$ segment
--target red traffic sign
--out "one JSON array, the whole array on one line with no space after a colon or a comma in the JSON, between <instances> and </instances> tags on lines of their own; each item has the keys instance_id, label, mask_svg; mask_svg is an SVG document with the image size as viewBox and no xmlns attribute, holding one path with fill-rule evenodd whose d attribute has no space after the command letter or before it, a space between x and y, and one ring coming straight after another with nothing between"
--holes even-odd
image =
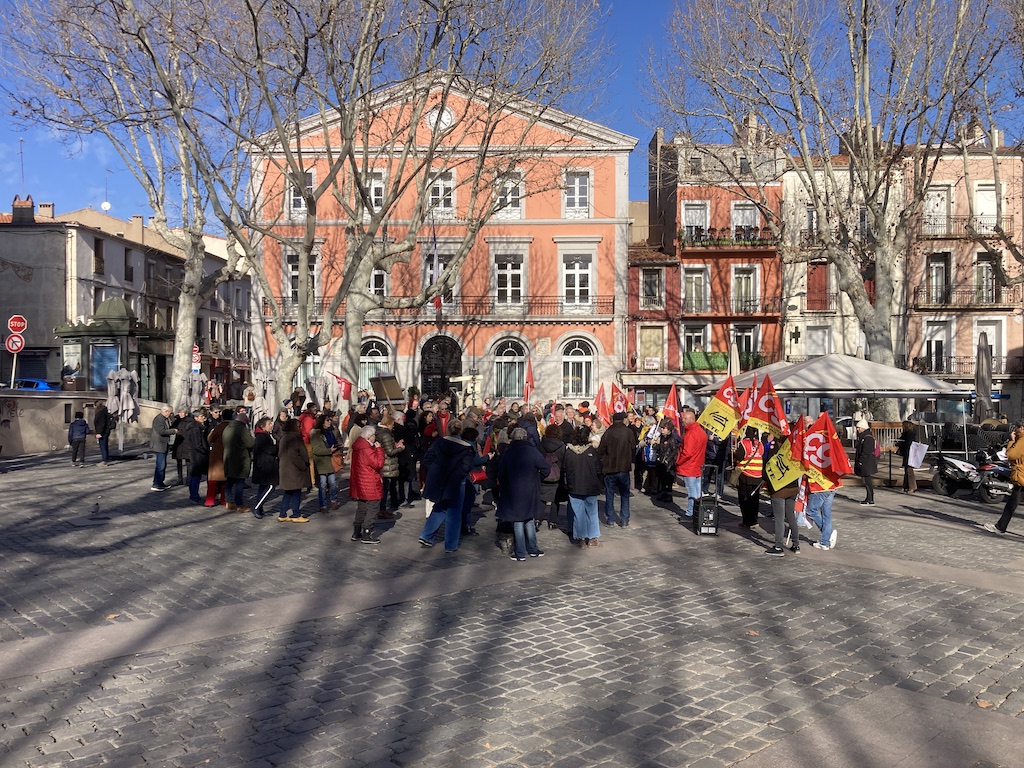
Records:
<instances>
[{"instance_id":1,"label":"red traffic sign","mask_svg":"<svg viewBox=\"0 0 1024 768\"><path fill-rule=\"evenodd\" d=\"M24 349L25 344L24 337L19 333L13 333L7 337L5 345L8 352L15 354Z\"/></svg>"},{"instance_id":2,"label":"red traffic sign","mask_svg":"<svg viewBox=\"0 0 1024 768\"><path fill-rule=\"evenodd\" d=\"M7 324L9 331L15 334L23 334L27 329L27 321L25 317L19 314L15 314L10 317Z\"/></svg>"},{"instance_id":3,"label":"red traffic sign","mask_svg":"<svg viewBox=\"0 0 1024 768\"><path fill-rule=\"evenodd\" d=\"M194 345L192 349L192 363L201 363L201 358L200 351L198 345Z\"/></svg>"}]
</instances>

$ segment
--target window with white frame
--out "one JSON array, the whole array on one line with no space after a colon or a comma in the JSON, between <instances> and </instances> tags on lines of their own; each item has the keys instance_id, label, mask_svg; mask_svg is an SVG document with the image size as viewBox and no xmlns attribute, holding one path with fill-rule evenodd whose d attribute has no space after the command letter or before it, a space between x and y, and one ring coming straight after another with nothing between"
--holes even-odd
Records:
<instances>
[{"instance_id":1,"label":"window with white frame","mask_svg":"<svg viewBox=\"0 0 1024 768\"><path fill-rule=\"evenodd\" d=\"M733 312L742 313L750 313L758 310L757 271L755 267L739 267L734 270L732 292Z\"/></svg>"},{"instance_id":2,"label":"window with white frame","mask_svg":"<svg viewBox=\"0 0 1024 768\"><path fill-rule=\"evenodd\" d=\"M732 206L731 214L732 236L735 240L746 241L757 239L760 235L759 213L755 204L747 202L735 202Z\"/></svg>"},{"instance_id":3,"label":"window with white frame","mask_svg":"<svg viewBox=\"0 0 1024 768\"><path fill-rule=\"evenodd\" d=\"M424 254L423 270L424 280L424 288L427 288L435 284L443 273L447 265L451 259L451 254L437 253L436 256L433 252ZM454 301L455 291L454 284L448 286L442 295L442 300L447 303ZM453 281L457 279L456 275L453 279Z\"/></svg>"},{"instance_id":4,"label":"window with white frame","mask_svg":"<svg viewBox=\"0 0 1024 768\"><path fill-rule=\"evenodd\" d=\"M747 175L751 174L751 167L750 158L741 155L738 162L739 170L740 175Z\"/></svg>"},{"instance_id":5,"label":"window with white frame","mask_svg":"<svg viewBox=\"0 0 1024 768\"><path fill-rule=\"evenodd\" d=\"M444 171L437 174L430 188L429 196L432 216L441 219L449 219L454 218L455 209L454 196L454 171Z\"/></svg>"},{"instance_id":6,"label":"window with white frame","mask_svg":"<svg viewBox=\"0 0 1024 768\"><path fill-rule=\"evenodd\" d=\"M566 343L562 351L563 367L562 396L566 398L577 398L588 397L593 394L594 368L594 350L588 342L578 339L573 339Z\"/></svg>"},{"instance_id":7,"label":"window with white frame","mask_svg":"<svg viewBox=\"0 0 1024 768\"><path fill-rule=\"evenodd\" d=\"M564 305L567 310L590 306L592 299L592 278L593 256L588 253L568 253L563 256L563 299Z\"/></svg>"},{"instance_id":8,"label":"window with white frame","mask_svg":"<svg viewBox=\"0 0 1024 768\"><path fill-rule=\"evenodd\" d=\"M374 171L369 173L366 182L366 190L368 197L368 207L364 207L363 217L366 221L383 208L385 191L385 179L384 172L380 171Z\"/></svg>"},{"instance_id":9,"label":"window with white frame","mask_svg":"<svg viewBox=\"0 0 1024 768\"><path fill-rule=\"evenodd\" d=\"M391 355L389 347L379 339L371 339L363 342L360 349L359 376L359 389L370 389L370 379L391 370Z\"/></svg>"},{"instance_id":10,"label":"window with white frame","mask_svg":"<svg viewBox=\"0 0 1024 768\"><path fill-rule=\"evenodd\" d=\"M289 212L293 215L304 215L307 210L306 195L311 196L313 192L313 171L305 171L302 175L302 186L291 185L288 202Z\"/></svg>"},{"instance_id":11,"label":"window with white frame","mask_svg":"<svg viewBox=\"0 0 1024 768\"><path fill-rule=\"evenodd\" d=\"M950 252L930 253L926 261L926 277L927 299L930 304L943 304L947 302L950 294L950 287L949 280L951 256Z\"/></svg>"},{"instance_id":12,"label":"window with white frame","mask_svg":"<svg viewBox=\"0 0 1024 768\"><path fill-rule=\"evenodd\" d=\"M496 397L520 398L524 391L526 356L524 346L517 341L509 339L502 342L496 347L494 355L495 393Z\"/></svg>"},{"instance_id":13,"label":"window with white frame","mask_svg":"<svg viewBox=\"0 0 1024 768\"><path fill-rule=\"evenodd\" d=\"M497 183L497 203L494 218L506 220L523 219L524 179L522 172L513 171L501 175Z\"/></svg>"},{"instance_id":14,"label":"window with white frame","mask_svg":"<svg viewBox=\"0 0 1024 768\"><path fill-rule=\"evenodd\" d=\"M703 324L684 324L682 330L681 340L682 344L683 360L682 366L683 370L707 370L709 366L707 355L707 326Z\"/></svg>"},{"instance_id":15,"label":"window with white frame","mask_svg":"<svg viewBox=\"0 0 1024 768\"><path fill-rule=\"evenodd\" d=\"M496 253L495 258L495 303L500 306L521 305L523 301L524 277L524 256L520 253Z\"/></svg>"},{"instance_id":16,"label":"window with white frame","mask_svg":"<svg viewBox=\"0 0 1024 768\"><path fill-rule=\"evenodd\" d=\"M758 325L735 325L733 329L734 342L740 359L741 369L747 370L753 367L759 367L763 362L759 356Z\"/></svg>"},{"instance_id":17,"label":"window with white frame","mask_svg":"<svg viewBox=\"0 0 1024 768\"><path fill-rule=\"evenodd\" d=\"M382 269L374 269L371 274L368 292L372 295L382 297L387 296L388 273Z\"/></svg>"},{"instance_id":18,"label":"window with white frame","mask_svg":"<svg viewBox=\"0 0 1024 768\"><path fill-rule=\"evenodd\" d=\"M683 278L684 282L683 289L683 312L699 313L708 311L708 304L706 271L702 269L685 269Z\"/></svg>"},{"instance_id":19,"label":"window with white frame","mask_svg":"<svg viewBox=\"0 0 1024 768\"><path fill-rule=\"evenodd\" d=\"M997 193L996 184L992 182L982 182L976 184L974 206L974 219L972 223L978 232L985 233L993 233L998 222Z\"/></svg>"},{"instance_id":20,"label":"window with white frame","mask_svg":"<svg viewBox=\"0 0 1024 768\"><path fill-rule=\"evenodd\" d=\"M641 289L640 304L641 309L664 308L664 270L659 267L641 268L640 285Z\"/></svg>"},{"instance_id":21,"label":"window with white frame","mask_svg":"<svg viewBox=\"0 0 1024 768\"><path fill-rule=\"evenodd\" d=\"M565 176L565 218L590 218L590 174L585 171L568 171Z\"/></svg>"},{"instance_id":22,"label":"window with white frame","mask_svg":"<svg viewBox=\"0 0 1024 768\"><path fill-rule=\"evenodd\" d=\"M300 296L300 254L293 249L287 249L285 253L285 284L288 288L289 293L287 297L293 306L306 298ZM310 284L316 286L316 257L311 254L306 265Z\"/></svg>"},{"instance_id":23,"label":"window with white frame","mask_svg":"<svg viewBox=\"0 0 1024 768\"><path fill-rule=\"evenodd\" d=\"M975 268L975 302L981 304L991 304L995 302L997 293L996 278L991 256L986 253L978 253Z\"/></svg>"},{"instance_id":24,"label":"window with white frame","mask_svg":"<svg viewBox=\"0 0 1024 768\"><path fill-rule=\"evenodd\" d=\"M697 241L705 239L707 235L709 215L709 204L705 201L694 201L682 203L682 224L683 236L686 241Z\"/></svg>"}]
</instances>

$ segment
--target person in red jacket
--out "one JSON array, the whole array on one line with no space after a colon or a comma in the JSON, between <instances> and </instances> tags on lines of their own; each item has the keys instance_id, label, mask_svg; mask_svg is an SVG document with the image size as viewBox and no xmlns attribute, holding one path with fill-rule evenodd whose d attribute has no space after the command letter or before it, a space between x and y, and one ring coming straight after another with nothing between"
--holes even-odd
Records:
<instances>
[{"instance_id":1,"label":"person in red jacket","mask_svg":"<svg viewBox=\"0 0 1024 768\"><path fill-rule=\"evenodd\" d=\"M695 499L701 495L701 481L707 441L707 434L703 427L696 423L696 415L692 408L686 407L682 411L680 416L683 430L682 441L676 462L675 473L687 490L687 504L686 517L692 517Z\"/></svg>"},{"instance_id":2,"label":"person in red jacket","mask_svg":"<svg viewBox=\"0 0 1024 768\"><path fill-rule=\"evenodd\" d=\"M360 434L352 444L349 496L357 502L353 532L351 540L371 544L379 544L379 539L375 538L373 529L380 501L383 497L383 482L381 473L385 460L384 450L376 440L376 427L369 425L363 427Z\"/></svg>"},{"instance_id":3,"label":"person in red jacket","mask_svg":"<svg viewBox=\"0 0 1024 768\"><path fill-rule=\"evenodd\" d=\"M304 410L298 418L302 440L309 456L311 479L311 483L315 486L317 482L311 443L310 440L310 432L315 426L317 415L317 408L314 402L309 402Z\"/></svg>"}]
</instances>

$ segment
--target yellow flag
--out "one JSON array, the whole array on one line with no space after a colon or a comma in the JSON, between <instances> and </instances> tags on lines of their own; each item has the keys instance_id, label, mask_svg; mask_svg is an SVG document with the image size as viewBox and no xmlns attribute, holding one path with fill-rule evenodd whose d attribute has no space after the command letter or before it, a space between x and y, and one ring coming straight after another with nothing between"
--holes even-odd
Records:
<instances>
[{"instance_id":1,"label":"yellow flag","mask_svg":"<svg viewBox=\"0 0 1024 768\"><path fill-rule=\"evenodd\" d=\"M704 427L723 440L729 436L738 421L735 409L716 397L712 399L708 405L702 412L697 423Z\"/></svg>"},{"instance_id":2,"label":"yellow flag","mask_svg":"<svg viewBox=\"0 0 1024 768\"><path fill-rule=\"evenodd\" d=\"M804 472L803 468L799 460L792 458L791 450L787 439L780 448L764 465L764 472L769 490L774 492L796 481Z\"/></svg>"}]
</instances>

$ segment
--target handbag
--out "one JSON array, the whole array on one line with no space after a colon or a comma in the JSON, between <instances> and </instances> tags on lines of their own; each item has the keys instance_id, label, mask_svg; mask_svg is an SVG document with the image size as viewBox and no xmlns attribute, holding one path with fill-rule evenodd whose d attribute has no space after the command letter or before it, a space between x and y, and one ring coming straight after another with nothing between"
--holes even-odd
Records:
<instances>
[{"instance_id":1,"label":"handbag","mask_svg":"<svg viewBox=\"0 0 1024 768\"><path fill-rule=\"evenodd\" d=\"M344 455L342 451L337 451L331 453L331 459L332 467L335 473L340 472L344 467Z\"/></svg>"},{"instance_id":2,"label":"handbag","mask_svg":"<svg viewBox=\"0 0 1024 768\"><path fill-rule=\"evenodd\" d=\"M484 467L472 470L469 474L469 480L474 484L478 484L485 481L487 478L487 473Z\"/></svg>"}]
</instances>

